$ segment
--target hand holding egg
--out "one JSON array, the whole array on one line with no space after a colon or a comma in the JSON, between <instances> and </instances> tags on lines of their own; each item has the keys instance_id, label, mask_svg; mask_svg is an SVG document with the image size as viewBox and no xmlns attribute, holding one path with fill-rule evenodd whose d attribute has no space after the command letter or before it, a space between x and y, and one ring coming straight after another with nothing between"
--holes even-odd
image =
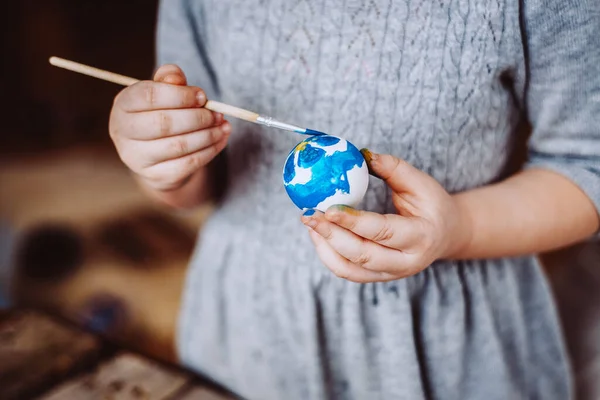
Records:
<instances>
[{"instance_id":1,"label":"hand holding egg","mask_svg":"<svg viewBox=\"0 0 600 400\"><path fill-rule=\"evenodd\" d=\"M289 196L296 206L302 210L314 209L324 212L332 205L342 205L357 207L362 200L368 188L369 174L366 162L362 154L352 143L337 137L326 135L321 135L308 138L299 143L289 154L284 166L283 179L285 188Z\"/></svg>"}]
</instances>

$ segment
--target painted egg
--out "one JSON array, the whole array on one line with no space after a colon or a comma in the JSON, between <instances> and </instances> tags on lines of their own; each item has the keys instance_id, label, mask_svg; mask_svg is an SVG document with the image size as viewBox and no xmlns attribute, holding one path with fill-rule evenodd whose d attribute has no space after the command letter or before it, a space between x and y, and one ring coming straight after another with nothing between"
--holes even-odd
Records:
<instances>
[{"instance_id":1,"label":"painted egg","mask_svg":"<svg viewBox=\"0 0 600 400\"><path fill-rule=\"evenodd\" d=\"M286 160L283 173L284 185L288 195L296 206L302 210L315 209L323 212L333 205L344 205L356 208L363 199L368 187L369 175L366 162L362 154L352 143L337 137L326 135L309 137L299 143L289 154Z\"/></svg>"}]
</instances>

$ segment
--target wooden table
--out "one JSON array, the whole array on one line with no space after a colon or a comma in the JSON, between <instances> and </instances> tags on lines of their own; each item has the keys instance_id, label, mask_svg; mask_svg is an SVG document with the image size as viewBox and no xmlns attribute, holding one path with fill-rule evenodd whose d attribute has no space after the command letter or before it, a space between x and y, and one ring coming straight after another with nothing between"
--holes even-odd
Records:
<instances>
[{"instance_id":1,"label":"wooden table","mask_svg":"<svg viewBox=\"0 0 600 400\"><path fill-rule=\"evenodd\" d=\"M220 389L184 370L117 347L92 334L80 330L61 320L30 310L0 311L0 400L38 399L43 400L77 400L81 399L116 400L124 399L141 400L193 400L225 400L234 398Z\"/></svg>"}]
</instances>

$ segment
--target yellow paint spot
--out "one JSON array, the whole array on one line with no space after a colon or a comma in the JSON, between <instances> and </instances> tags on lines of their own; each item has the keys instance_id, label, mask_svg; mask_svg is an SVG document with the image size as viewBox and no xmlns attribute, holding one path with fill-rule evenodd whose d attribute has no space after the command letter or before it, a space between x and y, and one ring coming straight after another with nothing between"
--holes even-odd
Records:
<instances>
[{"instance_id":1,"label":"yellow paint spot","mask_svg":"<svg viewBox=\"0 0 600 400\"><path fill-rule=\"evenodd\" d=\"M307 142L300 142L295 148L295 152L300 152L304 150L308 144Z\"/></svg>"}]
</instances>

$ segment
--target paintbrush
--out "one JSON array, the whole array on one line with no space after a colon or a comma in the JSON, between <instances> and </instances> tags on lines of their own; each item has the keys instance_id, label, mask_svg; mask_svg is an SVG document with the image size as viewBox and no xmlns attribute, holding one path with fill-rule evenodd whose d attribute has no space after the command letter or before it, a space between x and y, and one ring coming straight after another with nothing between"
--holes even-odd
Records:
<instances>
[{"instance_id":1,"label":"paintbrush","mask_svg":"<svg viewBox=\"0 0 600 400\"><path fill-rule=\"evenodd\" d=\"M276 120L270 117L261 115L254 112L212 100L208 100L203 108L229 116L247 121L265 126L308 135L323 135L325 133L310 129L303 128ZM75 72L125 86L130 86L140 81L137 79L118 74L57 57L50 57L50 64L62 68Z\"/></svg>"}]
</instances>

